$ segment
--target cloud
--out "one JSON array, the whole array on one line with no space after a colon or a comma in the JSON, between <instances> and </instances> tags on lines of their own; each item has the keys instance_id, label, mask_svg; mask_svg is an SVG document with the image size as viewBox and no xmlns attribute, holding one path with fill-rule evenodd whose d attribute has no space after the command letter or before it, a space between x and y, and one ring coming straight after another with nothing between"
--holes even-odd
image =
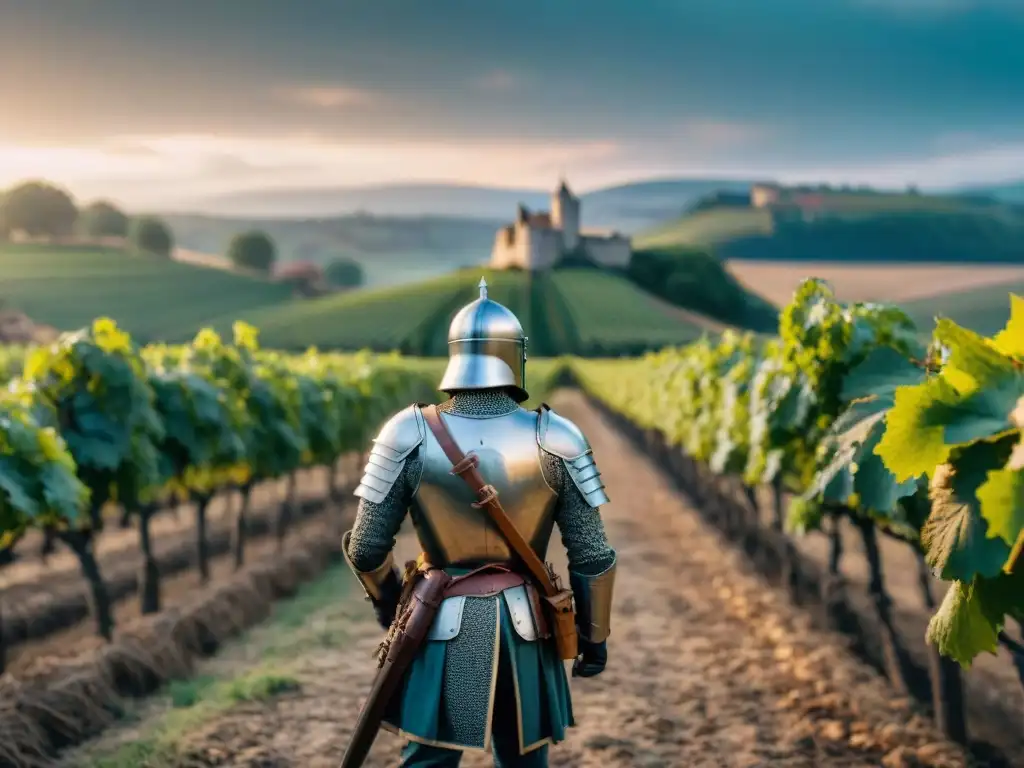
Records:
<instances>
[{"instance_id":1,"label":"cloud","mask_svg":"<svg viewBox=\"0 0 1024 768\"><path fill-rule=\"evenodd\" d=\"M238 135L182 134L177 135L119 137L110 146L132 146L140 149L134 156L97 147L25 147L0 144L0 189L27 176L42 176L69 187L78 197L110 196L130 209L168 207L189 208L205 196L271 188L332 188L394 182L448 182L502 186L550 186L562 172L584 185L601 183L623 162L623 147L613 140L581 141L479 140L473 141L340 141L308 133L266 138Z\"/></svg>"},{"instance_id":2,"label":"cloud","mask_svg":"<svg viewBox=\"0 0 1024 768\"><path fill-rule=\"evenodd\" d=\"M522 78L514 73L504 70L494 70L473 79L472 83L476 89L493 92L506 92L517 90L522 84Z\"/></svg>"},{"instance_id":3,"label":"cloud","mask_svg":"<svg viewBox=\"0 0 1024 768\"><path fill-rule=\"evenodd\" d=\"M709 150L727 149L748 145L766 138L771 133L767 127L761 125L704 118L697 118L682 122L672 133L672 139L693 145L696 149Z\"/></svg>"},{"instance_id":4,"label":"cloud","mask_svg":"<svg viewBox=\"0 0 1024 768\"><path fill-rule=\"evenodd\" d=\"M365 106L379 101L379 95L363 89L341 86L303 86L279 89L275 92L278 97L295 103L327 110L359 106Z\"/></svg>"}]
</instances>

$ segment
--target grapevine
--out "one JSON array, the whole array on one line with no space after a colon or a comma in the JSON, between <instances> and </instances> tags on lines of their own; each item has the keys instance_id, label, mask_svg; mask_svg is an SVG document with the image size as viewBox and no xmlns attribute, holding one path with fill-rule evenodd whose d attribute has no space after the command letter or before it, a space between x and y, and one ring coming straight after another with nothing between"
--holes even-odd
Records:
<instances>
[{"instance_id":1,"label":"grapevine","mask_svg":"<svg viewBox=\"0 0 1024 768\"><path fill-rule=\"evenodd\" d=\"M216 493L242 491L243 503L236 508L235 565L243 563L247 498L254 484L288 477L288 494L278 516L278 534L283 539L294 507L295 472L321 466L330 473L333 493L339 457L362 448L386 417L410 402L436 399L437 367L413 364L398 356L322 354L314 350L298 357L260 349L256 328L237 323L231 343L205 329L188 345L140 347L112 321L103 317L79 332L65 334L48 346L13 350L6 359L24 359L23 376L12 378L0 399L0 550L9 549L28 529L35 528L72 549L90 586L90 603L99 633L109 639L115 630L112 607L93 547L110 513L120 510L123 520L137 519L144 565L140 592L143 613L160 609L159 577L149 535L149 520L165 506L185 501L196 504L197 562L201 581L209 579L205 510Z\"/></svg>"},{"instance_id":2,"label":"grapevine","mask_svg":"<svg viewBox=\"0 0 1024 768\"><path fill-rule=\"evenodd\" d=\"M861 535L870 570L869 588L884 637L887 670L899 687L904 682L906 654L899 643L884 586L876 531L906 542L949 588L929 623L927 639L939 653L966 668L981 653L1015 646L1005 633L1007 622L1024 622L1024 299L1014 296L1008 327L992 338L984 338L945 319L938 320L930 345L923 344L911 320L898 308L869 303L843 304L822 280L805 280L780 316L778 337L765 341L729 333L627 362L573 360L574 376L591 396L683 456L702 473L738 481L756 508L752 486L774 486L778 501L787 490L792 498L784 521L790 532L801 533L821 528L827 518L846 518ZM833 531L832 573L842 551ZM782 503L777 501L777 528L783 528ZM934 605L922 576L925 605Z\"/></svg>"}]
</instances>

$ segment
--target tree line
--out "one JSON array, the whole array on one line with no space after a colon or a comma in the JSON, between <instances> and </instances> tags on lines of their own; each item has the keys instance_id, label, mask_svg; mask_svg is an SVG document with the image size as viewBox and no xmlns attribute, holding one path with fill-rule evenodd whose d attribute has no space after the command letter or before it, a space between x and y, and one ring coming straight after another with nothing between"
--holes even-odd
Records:
<instances>
[{"instance_id":1,"label":"tree line","mask_svg":"<svg viewBox=\"0 0 1024 768\"><path fill-rule=\"evenodd\" d=\"M131 216L109 200L97 200L80 208L68 191L46 181L32 180L20 183L5 191L0 191L0 241L10 239L18 234L37 239L61 240L76 237L99 240L107 238L121 238L137 252L171 259L175 246L174 235L170 227L158 217L150 215ZM272 238L263 231L254 230L236 234L228 245L226 255L235 267L271 276L278 261L278 250ZM362 265L350 259L337 259L324 268L324 278L329 285L343 288L360 286L364 280Z\"/></svg>"}]
</instances>

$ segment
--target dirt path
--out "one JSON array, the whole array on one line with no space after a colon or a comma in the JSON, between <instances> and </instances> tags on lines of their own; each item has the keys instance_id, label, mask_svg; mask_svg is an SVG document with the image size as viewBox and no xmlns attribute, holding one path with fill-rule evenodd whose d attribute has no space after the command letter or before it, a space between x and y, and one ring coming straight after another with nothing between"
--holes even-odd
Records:
<instances>
[{"instance_id":1,"label":"dirt path","mask_svg":"<svg viewBox=\"0 0 1024 768\"><path fill-rule=\"evenodd\" d=\"M604 511L608 535L621 556L609 666L602 677L574 683L573 695L579 726L550 755L553 766L715 766L964 766L960 752L939 739L927 721L893 696L876 672L853 659L839 638L812 630L809 621L742 568L647 462L574 394L560 394L555 407L578 423L590 437L614 502ZM337 568L265 624L206 665L201 677L151 701L134 713L134 722L69 756L64 766L108 768L228 765L267 768L337 766L373 673L371 655L381 635L351 576ZM366 766L396 766L400 743L382 734ZM471 753L462 764L471 768L491 765L490 757ZM400 557L414 554L414 543L407 533L400 539Z\"/></svg>"}]
</instances>

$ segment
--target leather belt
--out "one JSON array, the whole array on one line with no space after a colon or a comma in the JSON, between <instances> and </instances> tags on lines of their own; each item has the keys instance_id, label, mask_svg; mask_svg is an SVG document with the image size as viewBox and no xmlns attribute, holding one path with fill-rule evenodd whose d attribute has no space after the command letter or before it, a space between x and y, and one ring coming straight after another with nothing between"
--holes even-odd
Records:
<instances>
[{"instance_id":1,"label":"leather belt","mask_svg":"<svg viewBox=\"0 0 1024 768\"><path fill-rule=\"evenodd\" d=\"M484 566L461 577L455 577L444 591L444 597L465 596L489 596L497 594L509 588L525 584L527 580L522 575L508 570L500 566Z\"/></svg>"}]
</instances>

